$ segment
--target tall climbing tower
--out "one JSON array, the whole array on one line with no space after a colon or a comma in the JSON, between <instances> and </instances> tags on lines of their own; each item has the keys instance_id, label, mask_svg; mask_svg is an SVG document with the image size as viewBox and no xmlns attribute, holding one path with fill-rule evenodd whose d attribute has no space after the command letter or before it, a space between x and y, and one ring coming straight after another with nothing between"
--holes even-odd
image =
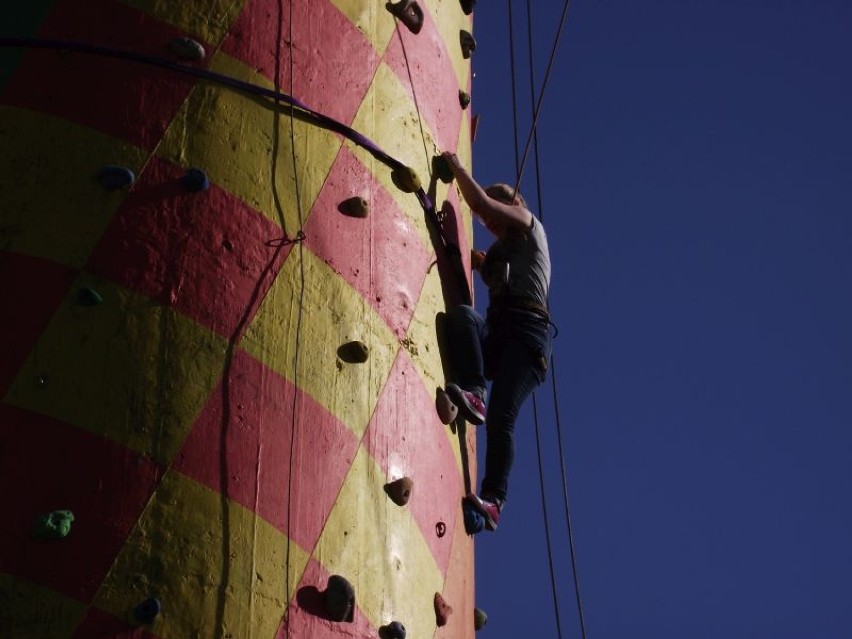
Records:
<instances>
[{"instance_id":1,"label":"tall climbing tower","mask_svg":"<svg viewBox=\"0 0 852 639\"><path fill-rule=\"evenodd\" d=\"M0 638L125 638L399 637L401 623L410 637L470 637L474 631L473 546L465 531L459 500L474 479L473 433L441 423L435 411L435 390L445 384L435 322L443 308L468 294L470 219L453 188L433 178L432 156L449 149L470 161L469 71L471 1L408 0L387 6L379 0L33 0L5 13L0 30L0 320L0 481L4 494L0 531ZM407 503L388 484L403 477L413 482Z\"/></svg>"}]
</instances>

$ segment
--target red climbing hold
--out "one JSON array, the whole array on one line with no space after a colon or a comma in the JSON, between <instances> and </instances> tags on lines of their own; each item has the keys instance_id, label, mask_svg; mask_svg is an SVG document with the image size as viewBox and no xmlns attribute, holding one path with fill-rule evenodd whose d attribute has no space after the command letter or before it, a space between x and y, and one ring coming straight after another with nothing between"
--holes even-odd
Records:
<instances>
[{"instance_id":1,"label":"red climbing hold","mask_svg":"<svg viewBox=\"0 0 852 639\"><path fill-rule=\"evenodd\" d=\"M413 34L418 34L422 28L424 20L424 15L422 10L416 0L401 0L395 4L388 2L385 7L410 30Z\"/></svg>"},{"instance_id":2,"label":"red climbing hold","mask_svg":"<svg viewBox=\"0 0 852 639\"><path fill-rule=\"evenodd\" d=\"M384 485L385 491L391 500L398 506L405 506L409 501L414 482L408 477L403 477Z\"/></svg>"},{"instance_id":3,"label":"red climbing hold","mask_svg":"<svg viewBox=\"0 0 852 639\"><path fill-rule=\"evenodd\" d=\"M447 624L449 615L453 612L453 608L444 600L440 593L435 592L434 605L436 617L436 623L439 628Z\"/></svg>"}]
</instances>

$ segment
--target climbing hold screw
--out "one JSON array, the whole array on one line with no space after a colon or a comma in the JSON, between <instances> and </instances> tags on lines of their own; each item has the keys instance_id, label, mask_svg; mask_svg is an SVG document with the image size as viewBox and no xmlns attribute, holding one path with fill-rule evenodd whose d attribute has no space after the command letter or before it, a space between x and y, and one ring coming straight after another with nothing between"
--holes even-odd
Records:
<instances>
[{"instance_id":1,"label":"climbing hold screw","mask_svg":"<svg viewBox=\"0 0 852 639\"><path fill-rule=\"evenodd\" d=\"M150 597L137 605L133 610L133 614L136 620L143 624L151 624L159 614L162 608L161 603L156 597Z\"/></svg>"},{"instance_id":2,"label":"climbing hold screw","mask_svg":"<svg viewBox=\"0 0 852 639\"><path fill-rule=\"evenodd\" d=\"M453 608L444 600L440 593L435 592L434 605L436 617L436 623L439 628L447 624L449 615L453 612Z\"/></svg>"},{"instance_id":3,"label":"climbing hold screw","mask_svg":"<svg viewBox=\"0 0 852 639\"><path fill-rule=\"evenodd\" d=\"M470 15L473 11L476 0L460 0L462 9L466 15Z\"/></svg>"},{"instance_id":4,"label":"climbing hold screw","mask_svg":"<svg viewBox=\"0 0 852 639\"><path fill-rule=\"evenodd\" d=\"M408 477L403 477L392 482L385 484L384 489L391 500L398 506L404 506L408 503L413 485L413 481Z\"/></svg>"},{"instance_id":5,"label":"climbing hold screw","mask_svg":"<svg viewBox=\"0 0 852 639\"><path fill-rule=\"evenodd\" d=\"M421 181L413 169L405 166L400 166L392 171L392 180L395 186L404 192L408 193L412 193L418 190L422 187Z\"/></svg>"},{"instance_id":6,"label":"climbing hold screw","mask_svg":"<svg viewBox=\"0 0 852 639\"><path fill-rule=\"evenodd\" d=\"M471 54L476 48L476 42L471 33L465 30L460 30L460 41L463 57L466 59L470 58Z\"/></svg>"},{"instance_id":7,"label":"climbing hold screw","mask_svg":"<svg viewBox=\"0 0 852 639\"><path fill-rule=\"evenodd\" d=\"M432 169L434 174L444 183L448 184L452 182L454 176L446 159L443 155L435 155L432 160Z\"/></svg>"},{"instance_id":8,"label":"climbing hold screw","mask_svg":"<svg viewBox=\"0 0 852 639\"><path fill-rule=\"evenodd\" d=\"M424 14L416 0L401 0L395 4L389 1L386 5L387 10L393 14L398 19L414 34L418 34L422 28L424 20Z\"/></svg>"},{"instance_id":9,"label":"climbing hold screw","mask_svg":"<svg viewBox=\"0 0 852 639\"><path fill-rule=\"evenodd\" d=\"M460 105L463 110L467 109L471 102L471 98L470 94L460 89L459 94L459 101Z\"/></svg>"},{"instance_id":10,"label":"climbing hold screw","mask_svg":"<svg viewBox=\"0 0 852 639\"><path fill-rule=\"evenodd\" d=\"M345 200L339 204L338 209L341 213L350 217L361 218L366 218L369 213L369 204L367 200L359 196L354 196Z\"/></svg>"},{"instance_id":11,"label":"climbing hold screw","mask_svg":"<svg viewBox=\"0 0 852 639\"><path fill-rule=\"evenodd\" d=\"M404 625L398 621L393 621L386 625L379 628L379 633L380 639L406 639L406 630Z\"/></svg>"},{"instance_id":12,"label":"climbing hold screw","mask_svg":"<svg viewBox=\"0 0 852 639\"><path fill-rule=\"evenodd\" d=\"M187 37L176 37L169 42L169 49L177 56L182 59L192 61L199 61L205 58L206 53L203 46L199 42Z\"/></svg>"},{"instance_id":13,"label":"climbing hold screw","mask_svg":"<svg viewBox=\"0 0 852 639\"><path fill-rule=\"evenodd\" d=\"M100 168L97 175L97 179L103 188L109 191L112 191L131 186L135 183L135 174L128 168L120 166L107 165Z\"/></svg>"},{"instance_id":14,"label":"climbing hold screw","mask_svg":"<svg viewBox=\"0 0 852 639\"><path fill-rule=\"evenodd\" d=\"M435 527L436 529L436 534L439 538L443 538L446 533L446 524L442 521L437 522Z\"/></svg>"},{"instance_id":15,"label":"climbing hold screw","mask_svg":"<svg viewBox=\"0 0 852 639\"><path fill-rule=\"evenodd\" d=\"M443 389L437 388L436 390L435 405L438 416L442 423L446 425L452 423L456 418L458 414L458 409Z\"/></svg>"},{"instance_id":16,"label":"climbing hold screw","mask_svg":"<svg viewBox=\"0 0 852 639\"><path fill-rule=\"evenodd\" d=\"M81 287L78 291L77 298L77 302L79 305L89 307L98 305L103 302L103 297L94 289L87 287Z\"/></svg>"},{"instance_id":17,"label":"climbing hold screw","mask_svg":"<svg viewBox=\"0 0 852 639\"><path fill-rule=\"evenodd\" d=\"M354 618L355 598L355 594L353 586L343 577L339 575L333 575L329 578L325 594L325 607L331 621L348 622L352 622Z\"/></svg>"},{"instance_id":18,"label":"climbing hold screw","mask_svg":"<svg viewBox=\"0 0 852 639\"><path fill-rule=\"evenodd\" d=\"M351 341L340 346L337 351L338 357L348 363L362 363L366 362L369 356L369 350L366 344L360 341Z\"/></svg>"},{"instance_id":19,"label":"climbing hold screw","mask_svg":"<svg viewBox=\"0 0 852 639\"><path fill-rule=\"evenodd\" d=\"M463 513L465 529L468 535L474 535L485 529L485 520L482 514L477 511L466 502L463 502Z\"/></svg>"},{"instance_id":20,"label":"climbing hold screw","mask_svg":"<svg viewBox=\"0 0 852 639\"><path fill-rule=\"evenodd\" d=\"M487 623L488 619L487 614L483 610L479 608L475 608L473 618L474 616L474 629L477 631L484 627Z\"/></svg>"},{"instance_id":21,"label":"climbing hold screw","mask_svg":"<svg viewBox=\"0 0 852 639\"><path fill-rule=\"evenodd\" d=\"M74 520L74 516L72 512L68 510L57 510L42 516L36 521L31 534L38 539L61 539L67 536L70 532L71 524Z\"/></svg>"},{"instance_id":22,"label":"climbing hold screw","mask_svg":"<svg viewBox=\"0 0 852 639\"><path fill-rule=\"evenodd\" d=\"M192 192L198 192L206 190L209 188L209 181L207 176L203 170L196 168L189 168L181 178L182 185L188 190Z\"/></svg>"}]
</instances>

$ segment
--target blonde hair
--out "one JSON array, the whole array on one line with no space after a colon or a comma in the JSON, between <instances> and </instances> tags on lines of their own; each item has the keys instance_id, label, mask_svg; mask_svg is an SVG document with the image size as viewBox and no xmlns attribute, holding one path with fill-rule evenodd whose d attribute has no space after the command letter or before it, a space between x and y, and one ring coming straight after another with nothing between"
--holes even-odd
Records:
<instances>
[{"instance_id":1,"label":"blonde hair","mask_svg":"<svg viewBox=\"0 0 852 639\"><path fill-rule=\"evenodd\" d=\"M527 204L520 192L516 192L513 186L503 183L495 183L484 189L485 193L490 197L507 204L517 204L524 208L528 208Z\"/></svg>"}]
</instances>

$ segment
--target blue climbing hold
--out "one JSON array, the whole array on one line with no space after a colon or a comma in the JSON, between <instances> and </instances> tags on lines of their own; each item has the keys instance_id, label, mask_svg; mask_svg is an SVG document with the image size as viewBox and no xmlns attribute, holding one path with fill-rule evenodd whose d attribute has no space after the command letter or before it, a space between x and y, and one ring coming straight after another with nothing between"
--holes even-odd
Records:
<instances>
[{"instance_id":1,"label":"blue climbing hold","mask_svg":"<svg viewBox=\"0 0 852 639\"><path fill-rule=\"evenodd\" d=\"M97 179L103 188L109 191L113 191L132 186L135 182L135 173L127 167L107 165L100 168L97 175Z\"/></svg>"},{"instance_id":2,"label":"blue climbing hold","mask_svg":"<svg viewBox=\"0 0 852 639\"><path fill-rule=\"evenodd\" d=\"M89 307L98 305L103 302L103 297L94 289L87 287L81 287L78 292L77 297L77 303L80 305Z\"/></svg>"},{"instance_id":3,"label":"blue climbing hold","mask_svg":"<svg viewBox=\"0 0 852 639\"><path fill-rule=\"evenodd\" d=\"M71 528L71 524L74 520L74 516L72 512L68 510L57 510L42 516L36 521L31 534L38 539L61 539L67 536L70 532Z\"/></svg>"},{"instance_id":4,"label":"blue climbing hold","mask_svg":"<svg viewBox=\"0 0 852 639\"><path fill-rule=\"evenodd\" d=\"M404 625L398 621L394 621L384 626L380 627L379 632L380 639L406 639L406 630Z\"/></svg>"},{"instance_id":5,"label":"blue climbing hold","mask_svg":"<svg viewBox=\"0 0 852 639\"><path fill-rule=\"evenodd\" d=\"M463 508L464 523L465 529L468 535L474 535L485 529L485 519L481 514L465 502L462 506Z\"/></svg>"},{"instance_id":6,"label":"blue climbing hold","mask_svg":"<svg viewBox=\"0 0 852 639\"><path fill-rule=\"evenodd\" d=\"M209 181L207 176L203 170L196 168L189 168L181 178L181 182L186 189L193 192L198 192L206 190L209 188Z\"/></svg>"},{"instance_id":7,"label":"blue climbing hold","mask_svg":"<svg viewBox=\"0 0 852 639\"><path fill-rule=\"evenodd\" d=\"M133 611L134 616L141 624L148 624L152 623L162 610L161 602L156 597L150 597L137 605Z\"/></svg>"}]
</instances>

